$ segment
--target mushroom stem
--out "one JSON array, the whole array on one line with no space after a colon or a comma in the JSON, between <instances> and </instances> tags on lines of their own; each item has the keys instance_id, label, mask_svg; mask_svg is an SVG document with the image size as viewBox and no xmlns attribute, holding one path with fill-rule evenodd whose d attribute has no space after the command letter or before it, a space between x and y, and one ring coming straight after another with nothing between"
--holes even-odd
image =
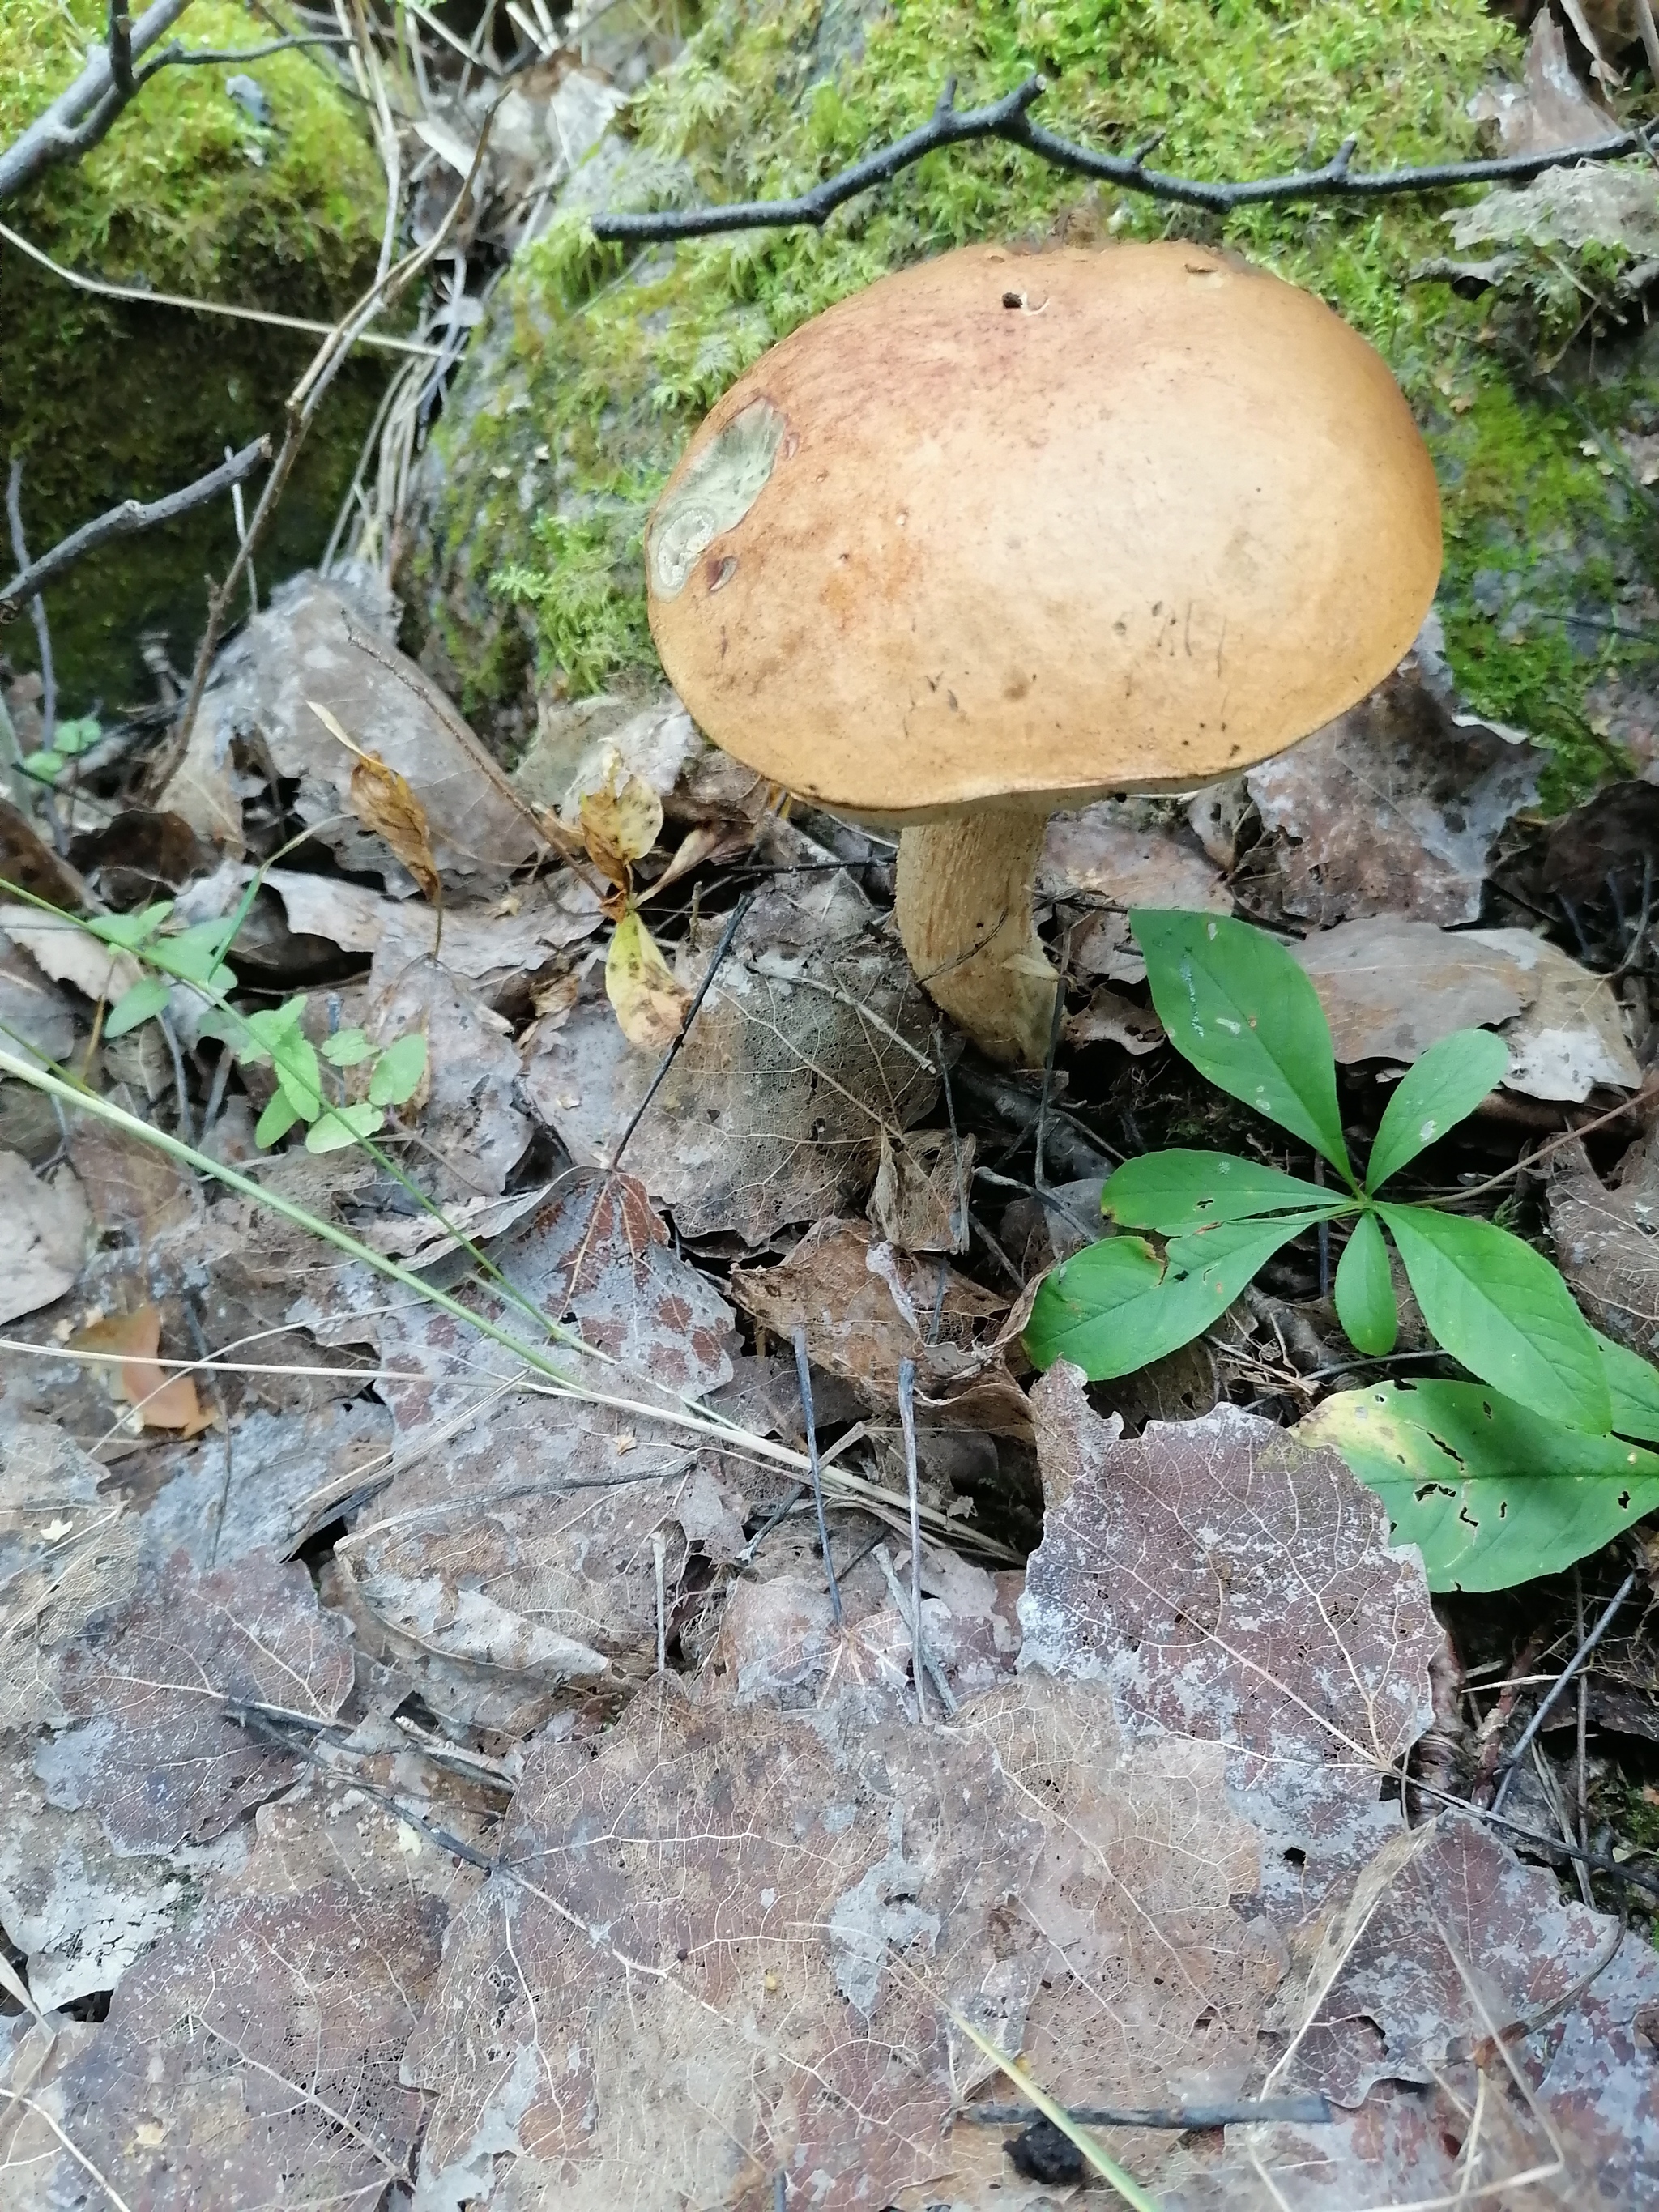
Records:
<instances>
[{"instance_id":1,"label":"mushroom stem","mask_svg":"<svg viewBox=\"0 0 1659 2212\"><path fill-rule=\"evenodd\" d=\"M933 1000L991 1059L1024 1066L1040 1066L1047 1055L1058 980L1045 957L1031 915L1031 886L1047 825L1047 814L1031 806L993 805L902 830L899 844L895 914L899 934L915 973Z\"/></svg>"}]
</instances>

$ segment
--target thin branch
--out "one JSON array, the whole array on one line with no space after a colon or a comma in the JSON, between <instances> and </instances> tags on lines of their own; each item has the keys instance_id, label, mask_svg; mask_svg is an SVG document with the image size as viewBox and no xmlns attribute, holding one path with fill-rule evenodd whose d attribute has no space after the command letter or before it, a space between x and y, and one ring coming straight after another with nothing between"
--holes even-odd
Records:
<instances>
[{"instance_id":1,"label":"thin branch","mask_svg":"<svg viewBox=\"0 0 1659 2212\"><path fill-rule=\"evenodd\" d=\"M1638 1581L1638 1572L1632 1569L1610 1600L1589 1634L1581 1640L1573 1657L1535 1711L1508 1760L1492 1803L1493 1813L1501 1812L1519 1764L1563 1692L1590 1657Z\"/></svg>"},{"instance_id":2,"label":"thin branch","mask_svg":"<svg viewBox=\"0 0 1659 2212\"><path fill-rule=\"evenodd\" d=\"M221 50L183 48L175 43L154 58L137 76L140 87L164 66L221 65L259 60L291 49L324 46L337 49L341 42L337 33L285 36L255 46Z\"/></svg>"},{"instance_id":3,"label":"thin branch","mask_svg":"<svg viewBox=\"0 0 1659 2212\"><path fill-rule=\"evenodd\" d=\"M149 503L129 499L84 525L0 588L0 623L5 620L11 611L57 580L85 556L117 539L165 524L240 485L270 457L270 440L262 437L191 484Z\"/></svg>"},{"instance_id":4,"label":"thin branch","mask_svg":"<svg viewBox=\"0 0 1659 2212\"><path fill-rule=\"evenodd\" d=\"M133 66L185 13L190 0L157 0L122 34L116 26L126 21L117 0L111 0L109 44L91 51L79 76L0 155L0 204L25 191L52 167L79 157L105 136L137 90L137 78Z\"/></svg>"},{"instance_id":5,"label":"thin branch","mask_svg":"<svg viewBox=\"0 0 1659 2212\"><path fill-rule=\"evenodd\" d=\"M59 264L16 231L0 222L0 240L55 276L88 295L152 307L160 306L263 325L320 337L331 337L336 326L318 320L290 316L276 312L117 283L85 275ZM443 359L443 349L422 341L366 330L358 334L356 343L434 361Z\"/></svg>"},{"instance_id":6,"label":"thin branch","mask_svg":"<svg viewBox=\"0 0 1659 2212\"><path fill-rule=\"evenodd\" d=\"M1067 2107L1071 2119L1085 2126L1142 2127L1174 2131L1213 2129L1228 2125L1269 2123L1305 2124L1330 2124L1335 2117L1328 2100L1321 2094L1277 2099L1146 2108L1079 2105ZM958 2106L954 2116L957 2121L996 2126L1029 2125L1042 2117L1037 2107L1027 2105L969 2104Z\"/></svg>"},{"instance_id":7,"label":"thin branch","mask_svg":"<svg viewBox=\"0 0 1659 2212\"><path fill-rule=\"evenodd\" d=\"M955 106L955 78L948 81L932 119L886 148L867 155L805 192L787 198L682 210L597 216L591 226L600 242L656 242L745 230L822 225L846 202L894 177L933 152L963 143L1000 140L1033 154L1057 167L1157 199L1224 215L1243 206L1324 198L1373 198L1530 179L1549 169L1582 161L1602 161L1648 147L1646 132L1631 130L1588 145L1529 154L1371 172L1352 169L1358 139L1346 138L1329 161L1316 167L1262 179L1218 183L1150 169L1144 163L1156 140L1121 156L1078 145L1032 121L1029 111L1048 88L1043 76L1035 74L1015 89L982 107L963 112Z\"/></svg>"},{"instance_id":8,"label":"thin branch","mask_svg":"<svg viewBox=\"0 0 1659 2212\"><path fill-rule=\"evenodd\" d=\"M610 1158L609 1168L615 1170L658 1091L675 1061L742 922L754 902L755 893L745 893L734 908L678 1030Z\"/></svg>"}]
</instances>

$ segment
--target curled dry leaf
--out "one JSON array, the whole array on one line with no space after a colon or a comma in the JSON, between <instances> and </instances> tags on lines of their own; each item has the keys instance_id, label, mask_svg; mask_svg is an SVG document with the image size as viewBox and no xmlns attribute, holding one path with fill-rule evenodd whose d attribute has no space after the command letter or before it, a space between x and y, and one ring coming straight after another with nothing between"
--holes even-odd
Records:
<instances>
[{"instance_id":1,"label":"curled dry leaf","mask_svg":"<svg viewBox=\"0 0 1659 2212\"><path fill-rule=\"evenodd\" d=\"M1383 1802L1380 1783L1431 1723L1430 1672L1445 1649L1416 1553L1389 1548L1387 1514L1334 1449L1310 1449L1273 1424L1223 1404L1198 1421L1152 1425L1133 1443L1091 1412L1080 1372L1061 1361L1031 1394L1045 1499L1044 1541L1028 1563L1023 1663L1100 1684L1119 1724L1132 1740L1164 1733L1226 1746L1229 1801L1264 1833L1263 1894L1297 1917L1358 1869L1400 1825L1399 1807Z\"/></svg>"},{"instance_id":2,"label":"curled dry leaf","mask_svg":"<svg viewBox=\"0 0 1659 2212\"><path fill-rule=\"evenodd\" d=\"M663 828L662 799L648 782L625 769L619 755L611 755L599 787L581 793L577 802L577 817L589 859L613 884L624 890L632 884L632 864L652 851Z\"/></svg>"},{"instance_id":3,"label":"curled dry leaf","mask_svg":"<svg viewBox=\"0 0 1659 2212\"><path fill-rule=\"evenodd\" d=\"M345 731L331 709L317 701L307 701L311 711L353 757L347 796L352 811L368 830L381 838L431 902L441 904L442 887L425 811L406 779L377 756L362 749Z\"/></svg>"},{"instance_id":4,"label":"curled dry leaf","mask_svg":"<svg viewBox=\"0 0 1659 2212\"><path fill-rule=\"evenodd\" d=\"M209 1573L199 1573L181 1553L144 1581L58 1660L58 1697L76 1726L39 1746L35 1763L51 1802L72 1809L91 1806L116 1847L142 1853L210 1840L295 1778L301 1761L231 1717L232 1709L267 1704L316 1727L330 1723L350 1689L353 1662L344 1623L319 1610L307 1570L254 1553Z\"/></svg>"},{"instance_id":5,"label":"curled dry leaf","mask_svg":"<svg viewBox=\"0 0 1659 2212\"><path fill-rule=\"evenodd\" d=\"M83 2040L69 2040L29 2069L30 2094L58 2128L36 2112L7 2114L4 2165L27 2176L28 2197L0 2195L5 2209L87 2203L88 2164L122 2203L240 2211L304 2203L370 2212L392 2182L410 2182L424 2100L399 2080L401 2057L436 1964L446 1909L433 1898L367 1894L343 1882L323 1882L290 1897L236 1899L208 1905L185 1929L159 1943L119 1984L105 2024Z\"/></svg>"},{"instance_id":6,"label":"curled dry leaf","mask_svg":"<svg viewBox=\"0 0 1659 2212\"><path fill-rule=\"evenodd\" d=\"M112 1370L100 1362L100 1372L110 1380L113 1394L131 1406L141 1426L181 1431L187 1438L214 1425L214 1413L202 1408L193 1380L186 1374L172 1373L160 1364L161 1313L155 1303L147 1303L129 1314L107 1317L76 1332L69 1340L70 1350L117 1356L121 1364Z\"/></svg>"},{"instance_id":7,"label":"curled dry leaf","mask_svg":"<svg viewBox=\"0 0 1659 2212\"><path fill-rule=\"evenodd\" d=\"M678 985L659 947L636 909L630 907L617 921L605 964L605 988L621 1030L629 1043L642 1050L659 1054L667 1050L680 1033L691 995Z\"/></svg>"},{"instance_id":8,"label":"curled dry leaf","mask_svg":"<svg viewBox=\"0 0 1659 2212\"><path fill-rule=\"evenodd\" d=\"M916 1131L895 1136L884 1130L881 1136L880 1163L866 1212L882 1237L904 1253L959 1253L968 1248L969 1210L975 1143L973 1134L959 1138L950 1131Z\"/></svg>"}]
</instances>

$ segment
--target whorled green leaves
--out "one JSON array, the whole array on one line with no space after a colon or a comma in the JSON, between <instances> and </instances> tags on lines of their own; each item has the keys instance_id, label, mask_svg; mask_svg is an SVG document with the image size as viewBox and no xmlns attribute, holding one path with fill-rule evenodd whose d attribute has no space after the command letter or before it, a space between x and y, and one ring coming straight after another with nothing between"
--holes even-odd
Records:
<instances>
[{"instance_id":1,"label":"whorled green leaves","mask_svg":"<svg viewBox=\"0 0 1659 2212\"><path fill-rule=\"evenodd\" d=\"M1060 1267L1040 1289L1024 1342L1039 1366L1066 1356L1096 1380L1127 1373L1201 1334L1273 1254L1309 1227L1353 1219L1334 1284L1339 1320L1358 1351L1386 1357L1397 1339L1397 1304L1387 1230L1431 1330L1445 1350L1485 1382L1534 1415L1589 1436L1606 1435L1613 1414L1607 1380L1594 1338L1559 1273L1535 1249L1493 1224L1431 1206L1377 1201L1380 1187L1471 1113L1505 1072L1506 1047L1485 1030L1462 1031L1431 1047L1405 1075L1385 1110L1364 1182L1354 1177L1340 1122L1331 1035L1310 980L1286 949L1262 931L1211 914L1138 910L1130 917L1146 960L1151 994L1173 1045L1212 1082L1267 1116L1331 1163L1349 1188L1330 1190L1265 1164L1212 1152L1169 1150L1125 1163L1106 1183L1102 1210L1116 1225L1170 1239L1162 1255L1141 1237L1111 1238Z\"/></svg>"}]
</instances>

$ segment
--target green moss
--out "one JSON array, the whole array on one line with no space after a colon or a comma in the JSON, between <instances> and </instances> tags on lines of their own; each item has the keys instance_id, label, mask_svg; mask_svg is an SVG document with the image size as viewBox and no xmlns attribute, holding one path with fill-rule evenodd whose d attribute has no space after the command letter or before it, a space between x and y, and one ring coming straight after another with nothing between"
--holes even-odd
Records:
<instances>
[{"instance_id":1,"label":"green moss","mask_svg":"<svg viewBox=\"0 0 1659 2212\"><path fill-rule=\"evenodd\" d=\"M384 204L384 180L356 109L315 55L292 50L257 62L162 70L83 161L58 168L5 215L13 226L60 263L120 282L327 319L373 277ZM0 246L0 454L23 456L25 519L35 551L123 496L152 497L185 483L263 430L281 430L283 398L314 349L316 340L174 309L94 301ZM203 617L204 571L223 573L236 542L228 501L167 530L93 557L47 597L65 708L149 695L136 644L142 630L165 634L175 657L189 655ZM369 360L340 380L290 485L261 563L264 582L319 553L386 372ZM72 79L106 19L102 0L11 0L0 12L0 143L7 142ZM269 40L269 21L231 0L197 0L176 33L191 47L234 50ZM269 103L270 122L256 125L225 92L226 78L239 72L255 79ZM24 659L33 641L22 623L9 629L5 649Z\"/></svg>"},{"instance_id":2,"label":"green moss","mask_svg":"<svg viewBox=\"0 0 1659 2212\"><path fill-rule=\"evenodd\" d=\"M595 245L585 209L774 196L803 188L915 125L954 70L962 105L996 94L1038 67L1052 82L1041 113L1055 130L1121 149L1161 129L1158 165L1205 177L1257 176L1317 159L1357 132L1364 166L1379 167L1480 151L1465 104L1485 78L1520 61L1513 33L1476 0L902 0L889 10L836 0L725 0L677 64L634 104L627 149L600 150L584 193L511 272L429 456L424 540L413 579L444 617L451 651L477 696L487 694L479 647L514 604L533 629L543 680L574 693L636 676L644 615L637 541L650 501L696 420L734 378L799 322L892 268L981 236L1200 234L1225 242L1328 299L1385 353L1430 434L1447 494L1447 630L1455 666L1484 708L1533 727L1561 751L1570 784L1607 762L1583 713L1584 659L1550 609L1523 637L1505 638L1483 607L1492 569L1524 571L1535 529L1591 535L1611 568L1629 568L1632 520L1578 446L1568 410L1526 392L1492 349L1489 308L1412 273L1447 250L1443 200L1249 210L1222 222L1129 197L1101 194L1001 143L939 153L838 213L821 232L752 233L633 256ZM1581 560L1571 577L1575 605L1595 581Z\"/></svg>"}]
</instances>

